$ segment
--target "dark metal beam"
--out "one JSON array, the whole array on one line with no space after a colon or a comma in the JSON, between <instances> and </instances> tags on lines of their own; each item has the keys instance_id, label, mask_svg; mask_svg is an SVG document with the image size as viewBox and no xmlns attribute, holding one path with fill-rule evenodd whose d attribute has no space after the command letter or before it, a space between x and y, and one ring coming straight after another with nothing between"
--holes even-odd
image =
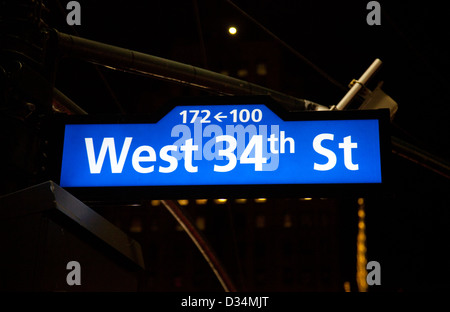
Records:
<instances>
[{"instance_id":1,"label":"dark metal beam","mask_svg":"<svg viewBox=\"0 0 450 312\"><path fill-rule=\"evenodd\" d=\"M54 109L59 110L57 109L59 108L54 106L61 105L66 111L66 113L73 114L86 115L88 114L85 110L80 107L64 94L59 90L57 88L53 88L53 98L54 102L53 103Z\"/></svg>"},{"instance_id":2,"label":"dark metal beam","mask_svg":"<svg viewBox=\"0 0 450 312\"><path fill-rule=\"evenodd\" d=\"M227 95L268 95L291 111L314 110L328 109L328 107L303 99L297 98L265 87L190 65L158 57L127 49L110 45L87 39L59 32L55 30L57 39L57 44L61 57L74 57L99 65L114 69L132 73L144 75L172 82L184 84L222 94Z\"/></svg>"}]
</instances>

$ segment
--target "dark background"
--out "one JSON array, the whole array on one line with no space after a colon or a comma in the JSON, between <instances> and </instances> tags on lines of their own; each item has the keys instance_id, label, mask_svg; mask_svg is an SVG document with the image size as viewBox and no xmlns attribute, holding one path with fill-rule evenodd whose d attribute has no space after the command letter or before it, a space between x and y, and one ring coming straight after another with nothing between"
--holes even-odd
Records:
<instances>
[{"instance_id":1,"label":"dark background","mask_svg":"<svg viewBox=\"0 0 450 312\"><path fill-rule=\"evenodd\" d=\"M108 1L81 1L81 26L68 26L66 22L66 1L49 0L46 4L49 10L46 17L48 25L62 32L220 72L326 106L336 105L345 94L350 80L358 78L377 57L384 63L367 87L372 88L383 80L383 90L398 103L399 109L392 123L391 133L446 162L450 160L450 105L448 89L450 57L448 15L450 6L441 1L381 1L381 25L369 26L366 21L368 1L270 1L268 0L233 2L279 38L275 39L225 0L149 1L128 0L119 4ZM343 282L350 281L355 292L357 213L357 198L343 194L341 198L315 199L310 202L297 199L269 199L264 205L265 227L254 229L260 207L250 199L245 208L229 201L227 205L198 206L191 202L186 208L193 218L204 217L208 225L204 232L240 288L247 290L292 291L343 291ZM393 178L389 192L366 198L367 258L381 263L382 285L369 287L369 291L430 291L447 289L448 273L445 260L449 223L449 175L432 171L415 162L393 153L390 172ZM143 277L142 290L220 290L218 283L185 234L173 230L176 225L164 209L146 202L136 209L106 202L92 204L93 208L141 242L150 268ZM189 87L94 66L82 60L62 58L55 70L55 86L90 114L118 113L133 114L151 114L170 100L183 96L209 95L209 93ZM285 47L280 40L285 42L335 80L339 85L330 81ZM293 227L285 229L281 220L287 213L293 217ZM254 73L258 64L265 64L268 75L262 76ZM238 34L232 37L226 31L231 24L238 28ZM131 230L136 219L141 219L141 231ZM243 69L248 72L242 76L238 72Z\"/></svg>"}]
</instances>

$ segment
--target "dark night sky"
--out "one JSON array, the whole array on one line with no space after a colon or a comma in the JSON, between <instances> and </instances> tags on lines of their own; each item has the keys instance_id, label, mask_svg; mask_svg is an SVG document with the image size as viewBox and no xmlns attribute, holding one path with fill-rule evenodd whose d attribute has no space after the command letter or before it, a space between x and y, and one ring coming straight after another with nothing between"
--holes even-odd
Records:
<instances>
[{"instance_id":1,"label":"dark night sky","mask_svg":"<svg viewBox=\"0 0 450 312\"><path fill-rule=\"evenodd\" d=\"M301 1L235 0L234 3L340 83L345 86L353 79L357 79L377 57L384 61L381 69L373 79L374 83L384 81L383 90L400 105L394 122L408 133L407 139L427 150L448 159L450 155L448 135L450 131L450 97L447 91L450 49L446 43L449 27L447 23L448 5L440 1L397 1L393 4L387 1L379 1L381 8L381 26L369 26L366 21L368 1ZM198 23L200 23L207 57L209 61L214 61L215 55L207 53L215 47L231 40L226 32L228 25L235 24L240 28L237 40L256 41L260 40L275 41L268 34L244 16L226 0L207 1L203 0L179 1L154 0L148 1L130 0L121 5L113 4L109 1L80 1L82 17L80 26L68 27L65 21L66 1L59 0L60 6L54 0L49 2L50 14L49 25L63 32L170 59L175 45L197 45L201 54ZM283 73L282 82L301 76L308 84L297 91L288 90L292 95L329 106L337 103L345 93L309 67L300 59L279 45L285 50L283 62L292 70ZM57 85L70 96L74 94L79 105L91 111L89 100L82 97L84 88L82 83L97 78L78 68L79 72L70 74L61 67L57 77ZM130 87L135 78L126 75L118 85L126 88ZM98 101L106 102L110 99L99 86ZM199 20L196 19L195 3L197 3ZM124 99L122 105L127 106L128 99Z\"/></svg>"}]
</instances>

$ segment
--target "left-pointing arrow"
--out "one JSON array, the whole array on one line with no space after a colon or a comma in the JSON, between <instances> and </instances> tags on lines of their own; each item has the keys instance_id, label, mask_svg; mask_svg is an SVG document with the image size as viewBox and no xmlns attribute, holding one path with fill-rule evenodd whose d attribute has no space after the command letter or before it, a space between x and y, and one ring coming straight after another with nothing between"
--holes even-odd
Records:
<instances>
[{"instance_id":1,"label":"left-pointing arrow","mask_svg":"<svg viewBox=\"0 0 450 312\"><path fill-rule=\"evenodd\" d=\"M217 113L214 117L217 121L222 122L221 118L227 118L227 116L221 116L222 112L218 112L220 113Z\"/></svg>"}]
</instances>

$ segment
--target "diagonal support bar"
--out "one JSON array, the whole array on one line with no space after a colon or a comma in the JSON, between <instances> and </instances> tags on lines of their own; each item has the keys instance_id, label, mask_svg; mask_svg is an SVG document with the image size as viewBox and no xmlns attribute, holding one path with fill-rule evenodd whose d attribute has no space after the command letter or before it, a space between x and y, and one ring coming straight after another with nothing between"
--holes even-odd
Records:
<instances>
[{"instance_id":1,"label":"diagonal support bar","mask_svg":"<svg viewBox=\"0 0 450 312\"><path fill-rule=\"evenodd\" d=\"M192 223L188 217L177 203L172 200L163 200L161 201L166 208L183 228L194 243L205 259L208 263L214 273L221 284L225 292L235 292L237 291L235 287L227 273L222 266L209 245L206 241L201 234Z\"/></svg>"}]
</instances>

